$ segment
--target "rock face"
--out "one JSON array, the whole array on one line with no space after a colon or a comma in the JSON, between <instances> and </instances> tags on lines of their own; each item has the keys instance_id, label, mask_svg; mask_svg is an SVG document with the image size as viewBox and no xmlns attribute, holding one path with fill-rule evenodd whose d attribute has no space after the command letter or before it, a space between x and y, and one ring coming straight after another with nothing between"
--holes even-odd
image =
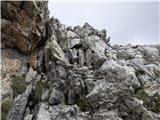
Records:
<instances>
[{"instance_id":1,"label":"rock face","mask_svg":"<svg viewBox=\"0 0 160 120\"><path fill-rule=\"evenodd\" d=\"M87 23L84 24L84 26L68 27L60 23L58 19L48 17L47 1L2 1L2 23L1 27L2 33L2 78L1 76L2 82L1 92L2 98L2 119L5 120L74 120L160 120L160 45L145 46L127 45L126 46L114 45L110 47L109 38L111 37L107 36L106 30L97 30Z\"/></svg>"},{"instance_id":2,"label":"rock face","mask_svg":"<svg viewBox=\"0 0 160 120\"><path fill-rule=\"evenodd\" d=\"M2 42L5 46L10 47L18 48L21 52L25 53L29 53L35 49L40 42L41 41L45 41L46 33L46 21L48 18L48 11L47 2L33 1L16 1L11 2L7 1L9 2L2 2L2 10L1 14L2 20L2 25L1 29L2 33Z\"/></svg>"}]
</instances>

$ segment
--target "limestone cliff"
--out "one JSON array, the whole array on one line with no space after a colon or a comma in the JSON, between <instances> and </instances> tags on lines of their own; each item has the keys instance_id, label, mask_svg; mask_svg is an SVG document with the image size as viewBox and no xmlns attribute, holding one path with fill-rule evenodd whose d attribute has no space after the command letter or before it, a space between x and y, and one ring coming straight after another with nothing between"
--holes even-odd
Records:
<instances>
[{"instance_id":1,"label":"limestone cliff","mask_svg":"<svg viewBox=\"0 0 160 120\"><path fill-rule=\"evenodd\" d=\"M1 2L1 31L2 43L3 47L5 46L13 48L18 48L21 52L25 53L29 53L35 49L39 44L40 42L45 40L46 36L46 22L49 17L48 15L48 11L47 2L35 1L8 1L5 2Z\"/></svg>"},{"instance_id":2,"label":"limestone cliff","mask_svg":"<svg viewBox=\"0 0 160 120\"><path fill-rule=\"evenodd\" d=\"M1 114L2 120L85 120L160 120L160 45L142 45L128 45L124 46L116 45L111 45L109 41L110 38L105 29L101 30L97 30L87 23L83 26L67 27L61 23L58 19L48 17L49 12L48 11L47 2L43 1L2 1L1 21L1 61L2 65L1 74L1 95L2 102L1 104L2 110Z\"/></svg>"}]
</instances>

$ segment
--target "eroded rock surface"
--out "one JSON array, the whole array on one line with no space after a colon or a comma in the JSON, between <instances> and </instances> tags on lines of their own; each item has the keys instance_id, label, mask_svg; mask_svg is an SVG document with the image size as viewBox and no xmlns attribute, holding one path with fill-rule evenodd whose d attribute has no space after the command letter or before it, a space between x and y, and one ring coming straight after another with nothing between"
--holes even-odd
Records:
<instances>
[{"instance_id":1,"label":"eroded rock surface","mask_svg":"<svg viewBox=\"0 0 160 120\"><path fill-rule=\"evenodd\" d=\"M1 92L2 98L2 118L9 120L92 120L160 120L160 81L160 51L160 45L144 46L128 45L124 46L118 45L114 45L110 47L109 37L106 30L97 30L87 23L84 24L84 26L68 27L64 25L57 19L53 17L49 19L48 15L47 2L41 1L2 1L2 23L1 27L2 33L2 78L1 76L2 82ZM139 67L132 63L133 60Z\"/></svg>"},{"instance_id":2,"label":"eroded rock surface","mask_svg":"<svg viewBox=\"0 0 160 120\"><path fill-rule=\"evenodd\" d=\"M8 47L12 47L17 48L22 52L25 53L29 53L35 49L40 42L45 40L46 34L46 21L48 18L48 11L47 2L35 1L16 1L12 2L8 1L9 2L2 2L2 9L1 13L2 25L1 29L2 33L2 44L3 44Z\"/></svg>"}]
</instances>

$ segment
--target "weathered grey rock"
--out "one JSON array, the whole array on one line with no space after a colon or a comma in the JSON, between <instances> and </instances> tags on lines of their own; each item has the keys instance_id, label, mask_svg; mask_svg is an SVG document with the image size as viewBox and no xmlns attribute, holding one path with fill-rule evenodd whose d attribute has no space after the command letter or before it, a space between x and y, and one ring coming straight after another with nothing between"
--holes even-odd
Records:
<instances>
[{"instance_id":1,"label":"weathered grey rock","mask_svg":"<svg viewBox=\"0 0 160 120\"><path fill-rule=\"evenodd\" d=\"M13 92L9 84L9 80L7 83L7 78L3 78L2 80L1 78L1 87L0 92L1 90L0 94L1 92L1 100L2 104L7 100L12 100L13 94Z\"/></svg>"},{"instance_id":2,"label":"weathered grey rock","mask_svg":"<svg viewBox=\"0 0 160 120\"><path fill-rule=\"evenodd\" d=\"M93 114L93 120L124 120L119 117L118 113L114 112L116 111L111 111L105 110L107 111L101 110L103 111L99 111Z\"/></svg>"},{"instance_id":3,"label":"weathered grey rock","mask_svg":"<svg viewBox=\"0 0 160 120\"><path fill-rule=\"evenodd\" d=\"M91 66L92 58L92 51L89 49L87 49L85 53L85 58L86 64L89 68Z\"/></svg>"},{"instance_id":4,"label":"weathered grey rock","mask_svg":"<svg viewBox=\"0 0 160 120\"><path fill-rule=\"evenodd\" d=\"M99 36L91 35L93 36L89 36L86 40L89 47L94 53L92 59L93 57L93 59L92 63L96 66L100 66L106 61L105 50L107 46L103 40L98 37Z\"/></svg>"},{"instance_id":5,"label":"weathered grey rock","mask_svg":"<svg viewBox=\"0 0 160 120\"><path fill-rule=\"evenodd\" d=\"M48 20L47 6L47 2L33 1L7 1L2 3L2 53L2 103L6 100L12 100L12 91L10 86L11 76L17 76L26 75L26 80L29 84L25 92L14 99L13 106L8 117L9 120L20 120L24 119L29 120L35 119L40 120L159 120L160 118L157 102L159 102L160 90L160 85L141 69L133 64L130 60L132 59L139 66L158 79L160 78L159 72L160 70L160 47L152 45L153 46L114 45L112 48L108 45L111 37L107 36L106 30L101 30L95 29L86 22L84 26L68 27L62 24L61 24L59 20L53 17ZM21 52L29 54L29 55L24 55L16 52L12 48L10 53L7 47L18 48ZM38 85L38 99L37 97L36 84L39 80L43 82ZM139 98L137 94L143 92L142 99ZM32 62L30 60L32 54L34 58ZM147 97L154 98L152 101ZM148 98L150 103L146 104ZM34 50L34 51L31 55L30 54Z\"/></svg>"},{"instance_id":6,"label":"weathered grey rock","mask_svg":"<svg viewBox=\"0 0 160 120\"><path fill-rule=\"evenodd\" d=\"M160 95L160 84L159 84L149 76L148 76L144 74L145 75L139 75L138 78L141 82L141 83L143 86L143 91L149 96L154 96L156 94Z\"/></svg>"},{"instance_id":7,"label":"weathered grey rock","mask_svg":"<svg viewBox=\"0 0 160 120\"><path fill-rule=\"evenodd\" d=\"M136 115L131 116L133 115L129 114L131 115L128 114L128 118L129 120L132 116L133 117L132 119L138 119L140 115L141 117L141 119L144 120L152 120L152 119L156 120L160 119L160 115L153 113L149 111L140 103L139 102L137 99L131 97L128 99L124 98L126 99L124 101L128 108L129 106L130 110L130 111L127 111L131 113L131 111ZM127 119L127 116L126 117Z\"/></svg>"},{"instance_id":8,"label":"weathered grey rock","mask_svg":"<svg viewBox=\"0 0 160 120\"><path fill-rule=\"evenodd\" d=\"M81 49L79 49L78 52L78 60L79 64L81 67L84 66L84 58L85 60L84 55L84 51Z\"/></svg>"},{"instance_id":9,"label":"weathered grey rock","mask_svg":"<svg viewBox=\"0 0 160 120\"><path fill-rule=\"evenodd\" d=\"M117 52L116 51L111 49L112 48L110 48L106 50L105 53L106 56L108 60L117 60Z\"/></svg>"},{"instance_id":10,"label":"weathered grey rock","mask_svg":"<svg viewBox=\"0 0 160 120\"><path fill-rule=\"evenodd\" d=\"M102 54L93 53L92 56L92 62L95 67L99 67L106 61L106 57Z\"/></svg>"},{"instance_id":11,"label":"weathered grey rock","mask_svg":"<svg viewBox=\"0 0 160 120\"><path fill-rule=\"evenodd\" d=\"M54 35L53 34L51 38L48 42L47 40L47 43L44 49L45 59L45 61L46 65L45 63L46 68L48 68L48 64L50 60L55 61L60 61L67 65L69 65L69 64L66 58L65 59L65 55L63 51L59 45L56 40L57 40L56 36Z\"/></svg>"},{"instance_id":12,"label":"weathered grey rock","mask_svg":"<svg viewBox=\"0 0 160 120\"><path fill-rule=\"evenodd\" d=\"M51 56L53 60L58 60L66 62L64 53L59 45L56 40L53 39L49 44L50 52L51 52Z\"/></svg>"},{"instance_id":13,"label":"weathered grey rock","mask_svg":"<svg viewBox=\"0 0 160 120\"><path fill-rule=\"evenodd\" d=\"M49 103L52 105L56 105L64 102L65 96L64 98L64 93L63 92L53 88L52 91L51 95L50 93Z\"/></svg>"},{"instance_id":14,"label":"weathered grey rock","mask_svg":"<svg viewBox=\"0 0 160 120\"><path fill-rule=\"evenodd\" d=\"M100 71L104 72L105 73L109 75L107 76L111 76L109 77L116 80L116 82L119 82L125 86L125 87L130 88L131 92L134 88L140 87L140 84L135 74L135 70L131 67L125 66L123 66L117 63L119 62L111 60L109 61L107 61L101 66Z\"/></svg>"},{"instance_id":15,"label":"weathered grey rock","mask_svg":"<svg viewBox=\"0 0 160 120\"><path fill-rule=\"evenodd\" d=\"M4 49L2 50L1 51L1 86L2 84L1 91L1 101L2 103L7 100L12 100L13 94L13 90L11 88L11 83L13 78L11 77L16 76L22 76L27 74L28 70L28 64L27 66L28 57L29 56L25 55L14 49Z\"/></svg>"},{"instance_id":16,"label":"weathered grey rock","mask_svg":"<svg viewBox=\"0 0 160 120\"><path fill-rule=\"evenodd\" d=\"M25 120L32 120L33 118L33 114L31 114L27 115L24 119Z\"/></svg>"},{"instance_id":17,"label":"weathered grey rock","mask_svg":"<svg viewBox=\"0 0 160 120\"><path fill-rule=\"evenodd\" d=\"M33 83L32 83L28 85L25 92L17 96L14 100L12 108L9 113L7 119L8 120L22 120L24 116L23 116L25 112L26 107L29 99L29 97L32 91Z\"/></svg>"},{"instance_id":18,"label":"weathered grey rock","mask_svg":"<svg viewBox=\"0 0 160 120\"><path fill-rule=\"evenodd\" d=\"M144 46L140 46L139 48L138 46L138 50L142 53L144 58L148 61L155 61L159 60L159 50L157 48L153 47Z\"/></svg>"},{"instance_id":19,"label":"weathered grey rock","mask_svg":"<svg viewBox=\"0 0 160 120\"><path fill-rule=\"evenodd\" d=\"M74 32L72 31L67 31L66 36L66 38L75 38L79 36Z\"/></svg>"},{"instance_id":20,"label":"weathered grey rock","mask_svg":"<svg viewBox=\"0 0 160 120\"><path fill-rule=\"evenodd\" d=\"M154 76L156 76L155 73L156 71L160 71L160 63L159 65L157 64L150 64L146 65L146 68L148 72Z\"/></svg>"},{"instance_id":21,"label":"weathered grey rock","mask_svg":"<svg viewBox=\"0 0 160 120\"><path fill-rule=\"evenodd\" d=\"M104 29L98 32L98 36L104 40L105 40L105 39L107 35L106 34L106 30Z\"/></svg>"},{"instance_id":22,"label":"weathered grey rock","mask_svg":"<svg viewBox=\"0 0 160 120\"><path fill-rule=\"evenodd\" d=\"M49 90L47 90L43 92L42 95L41 100L44 101L48 100L49 96Z\"/></svg>"},{"instance_id":23,"label":"weathered grey rock","mask_svg":"<svg viewBox=\"0 0 160 120\"><path fill-rule=\"evenodd\" d=\"M61 24L62 25L60 25L58 30L56 30L57 38L58 38L57 41L60 45L60 42L62 42L66 40L66 35L67 29L66 31L66 26Z\"/></svg>"},{"instance_id":24,"label":"weathered grey rock","mask_svg":"<svg viewBox=\"0 0 160 120\"><path fill-rule=\"evenodd\" d=\"M61 62L60 64L56 66L57 73L59 77L60 78L62 79L66 79L67 75L67 71L65 69L63 65L61 65Z\"/></svg>"},{"instance_id":25,"label":"weathered grey rock","mask_svg":"<svg viewBox=\"0 0 160 120\"><path fill-rule=\"evenodd\" d=\"M86 98L92 107L92 109L101 108L106 108L108 109L114 107L114 103L118 102L118 96L115 95L119 94L119 90L120 91L116 86L114 83L109 82L105 82L105 80L100 80L96 82L95 86L91 92L86 96Z\"/></svg>"},{"instance_id":26,"label":"weathered grey rock","mask_svg":"<svg viewBox=\"0 0 160 120\"><path fill-rule=\"evenodd\" d=\"M51 120L51 116L49 110L48 111L49 107L48 104L44 102L45 103L41 103L37 116L37 120Z\"/></svg>"},{"instance_id":27,"label":"weathered grey rock","mask_svg":"<svg viewBox=\"0 0 160 120\"><path fill-rule=\"evenodd\" d=\"M69 39L68 42L68 48L72 48L77 47L81 45L81 39L77 38L73 38L75 39Z\"/></svg>"},{"instance_id":28,"label":"weathered grey rock","mask_svg":"<svg viewBox=\"0 0 160 120\"><path fill-rule=\"evenodd\" d=\"M88 117L86 113L80 111L78 107L76 105L72 106L67 105L63 105L59 104L61 105L51 106L50 107L46 104L48 103L41 103L41 105L39 111L37 115L37 120L63 120L61 119L70 120L88 120Z\"/></svg>"},{"instance_id":29,"label":"weathered grey rock","mask_svg":"<svg viewBox=\"0 0 160 120\"><path fill-rule=\"evenodd\" d=\"M84 35L88 35L88 36L92 34L94 32L94 28L92 26L87 23L85 23L83 27Z\"/></svg>"},{"instance_id":30,"label":"weathered grey rock","mask_svg":"<svg viewBox=\"0 0 160 120\"><path fill-rule=\"evenodd\" d=\"M90 78L88 78L84 81L87 88L87 92L90 93L93 89L95 87L96 81L95 83L94 79Z\"/></svg>"},{"instance_id":31,"label":"weathered grey rock","mask_svg":"<svg viewBox=\"0 0 160 120\"><path fill-rule=\"evenodd\" d=\"M28 83L33 82L33 80L35 80L37 73L37 71L35 71L31 68L33 67L30 67L28 73L27 73L25 81Z\"/></svg>"},{"instance_id":32,"label":"weathered grey rock","mask_svg":"<svg viewBox=\"0 0 160 120\"><path fill-rule=\"evenodd\" d=\"M63 120L61 119L70 120L76 120L74 119L79 120L88 120L88 115L85 113L80 111L78 107L75 105L71 106L67 105L56 105L58 106L54 106L51 108L52 114L52 120Z\"/></svg>"},{"instance_id":33,"label":"weathered grey rock","mask_svg":"<svg viewBox=\"0 0 160 120\"><path fill-rule=\"evenodd\" d=\"M82 99L85 93L83 92L85 92L84 89L84 84L82 79L80 78L70 77L69 80L70 78L70 83L68 87L69 91L68 89L67 95L68 97L67 98L68 104L74 104L77 98L78 100L78 98Z\"/></svg>"},{"instance_id":34,"label":"weathered grey rock","mask_svg":"<svg viewBox=\"0 0 160 120\"><path fill-rule=\"evenodd\" d=\"M119 54L118 52L117 57L119 59L133 59L135 56L135 52L130 50L131 51L124 49L123 50L119 50Z\"/></svg>"},{"instance_id":35,"label":"weathered grey rock","mask_svg":"<svg viewBox=\"0 0 160 120\"><path fill-rule=\"evenodd\" d=\"M72 55L71 59L72 63L73 64L78 62L78 51L75 49L71 50L70 51L71 55Z\"/></svg>"},{"instance_id":36,"label":"weathered grey rock","mask_svg":"<svg viewBox=\"0 0 160 120\"><path fill-rule=\"evenodd\" d=\"M44 50L40 50L38 53L37 58L38 58L37 63L37 71L42 72L44 72L45 67L44 69L45 65L44 64Z\"/></svg>"}]
</instances>

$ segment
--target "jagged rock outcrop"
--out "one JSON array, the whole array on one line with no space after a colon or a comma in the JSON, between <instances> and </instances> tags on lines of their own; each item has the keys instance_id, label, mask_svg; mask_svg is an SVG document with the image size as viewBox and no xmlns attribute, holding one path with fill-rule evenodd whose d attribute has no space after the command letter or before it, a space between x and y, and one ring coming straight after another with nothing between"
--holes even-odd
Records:
<instances>
[{"instance_id":1,"label":"jagged rock outcrop","mask_svg":"<svg viewBox=\"0 0 160 120\"><path fill-rule=\"evenodd\" d=\"M58 19L53 18L48 19L48 15L47 2L43 1L12 1L2 2L2 78L2 85L1 89L2 99L2 119L15 120L70 120L160 120L160 45L151 45L145 46L128 45L124 46L116 45L111 46L109 42L110 38L107 34L107 30L97 30L87 23L84 24L84 26L68 27L60 23Z\"/></svg>"},{"instance_id":2,"label":"jagged rock outcrop","mask_svg":"<svg viewBox=\"0 0 160 120\"><path fill-rule=\"evenodd\" d=\"M33 51L39 44L41 41L45 41L46 33L46 22L49 17L48 16L48 11L47 2L35 1L8 1L6 2L1 2L2 9L1 12L1 25L2 23L1 29L2 33L1 34L3 47L5 46L13 48L18 48L21 52L25 53L29 53Z\"/></svg>"}]
</instances>

